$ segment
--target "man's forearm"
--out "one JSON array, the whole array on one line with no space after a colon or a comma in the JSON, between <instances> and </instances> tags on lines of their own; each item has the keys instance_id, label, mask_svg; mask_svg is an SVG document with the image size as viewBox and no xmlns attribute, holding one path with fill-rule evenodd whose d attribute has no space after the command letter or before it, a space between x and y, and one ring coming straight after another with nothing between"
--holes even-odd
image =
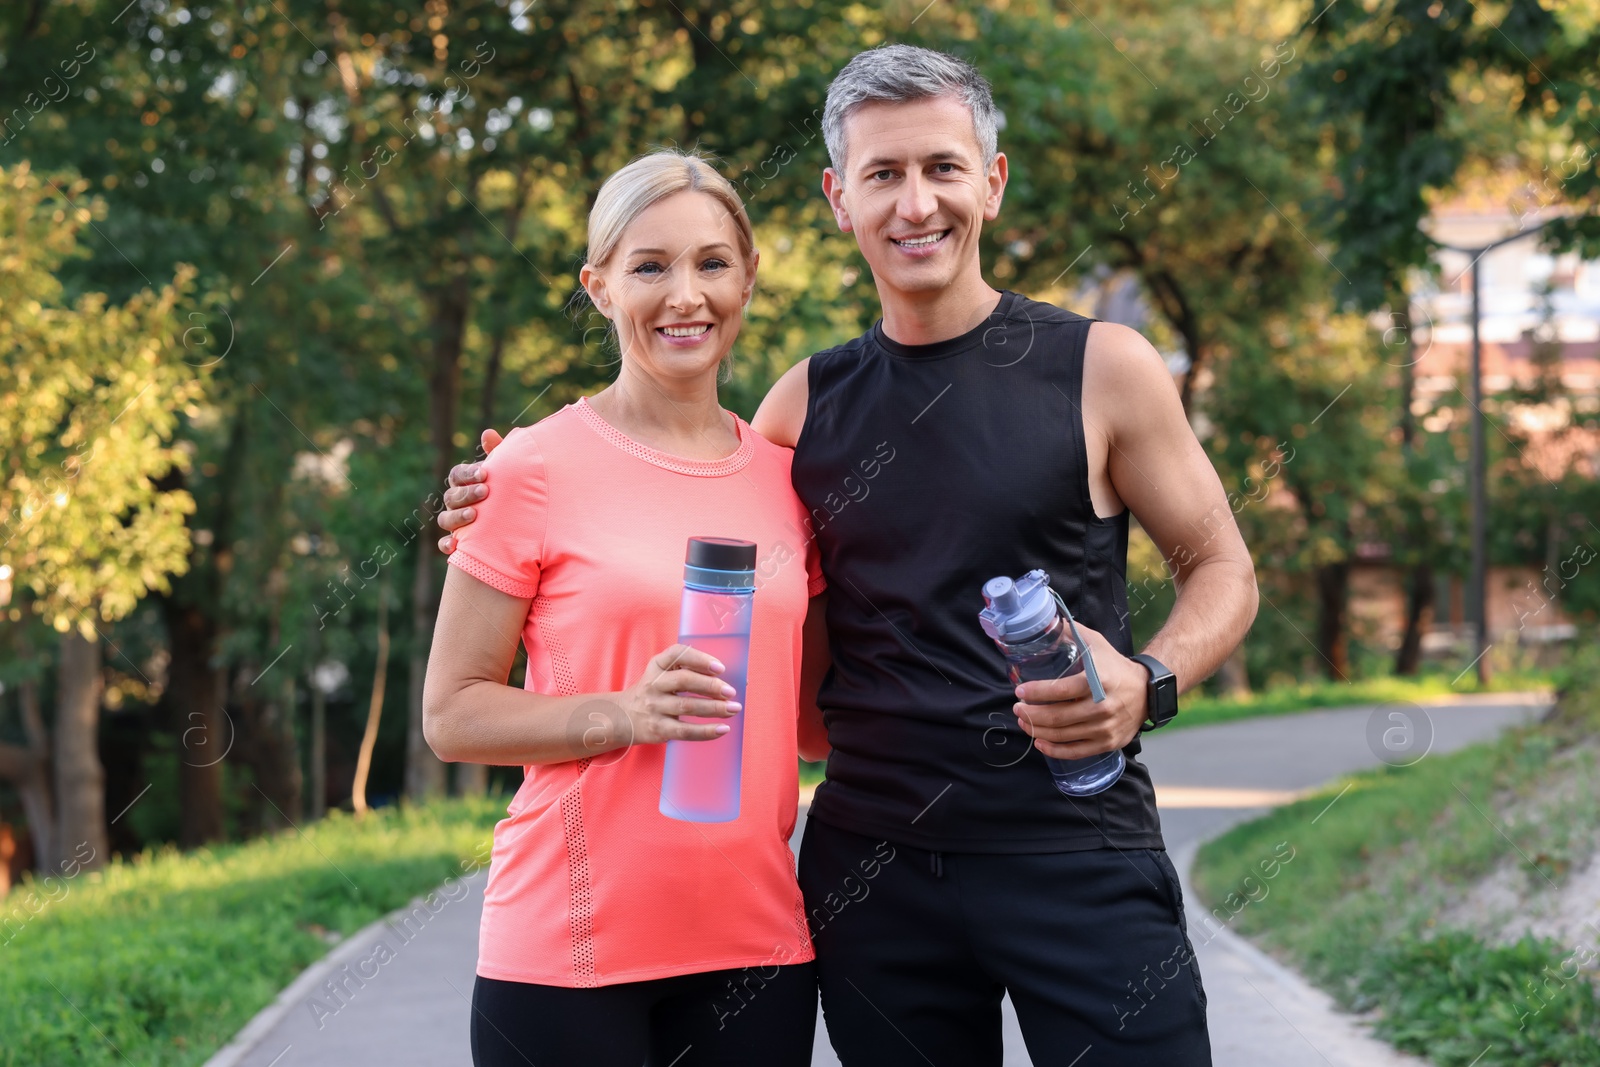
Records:
<instances>
[{"instance_id":1,"label":"man's forearm","mask_svg":"<svg viewBox=\"0 0 1600 1067\"><path fill-rule=\"evenodd\" d=\"M1256 617L1258 594L1253 565L1246 559L1219 557L1198 562L1178 581L1176 602L1166 623L1142 651L1154 657L1175 674L1180 692L1191 689L1215 672L1240 643Z\"/></svg>"}]
</instances>

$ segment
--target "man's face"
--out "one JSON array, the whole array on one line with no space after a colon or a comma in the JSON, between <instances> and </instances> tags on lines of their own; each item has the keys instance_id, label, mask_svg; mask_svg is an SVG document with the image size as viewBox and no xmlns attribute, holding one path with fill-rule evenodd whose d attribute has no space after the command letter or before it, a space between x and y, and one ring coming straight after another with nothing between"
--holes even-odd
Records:
<instances>
[{"instance_id":1,"label":"man's face","mask_svg":"<svg viewBox=\"0 0 1600 1067\"><path fill-rule=\"evenodd\" d=\"M869 103L852 112L845 123L846 157L842 174L828 167L822 184L841 230L854 233L878 285L907 294L945 289L963 272L977 269L979 237L983 221L997 218L1006 180L1006 159L1001 153L985 171L970 109L951 95L900 103Z\"/></svg>"}]
</instances>

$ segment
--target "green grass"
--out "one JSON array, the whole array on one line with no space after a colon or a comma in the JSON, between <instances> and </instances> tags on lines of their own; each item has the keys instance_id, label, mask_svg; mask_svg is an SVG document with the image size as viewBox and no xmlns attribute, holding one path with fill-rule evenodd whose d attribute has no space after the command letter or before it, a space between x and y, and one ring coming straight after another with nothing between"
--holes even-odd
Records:
<instances>
[{"instance_id":1,"label":"green grass","mask_svg":"<svg viewBox=\"0 0 1600 1067\"><path fill-rule=\"evenodd\" d=\"M308 965L330 951L326 930L346 935L486 860L493 824L504 812L504 798L480 798L377 811L362 821L337 811L318 824L241 844L180 853L171 848L66 880L57 878L22 884L0 903L0 1067L189 1065L202 1063Z\"/></svg>"},{"instance_id":2,"label":"green grass","mask_svg":"<svg viewBox=\"0 0 1600 1067\"><path fill-rule=\"evenodd\" d=\"M1263 690L1241 698L1190 693L1181 698L1179 715L1167 729L1204 725L1263 716L1288 714L1318 708L1411 701L1420 702L1481 691L1494 692L1552 689L1551 677L1539 674L1496 674L1487 690L1480 690L1471 676L1452 686L1452 677L1443 674L1412 677L1386 676L1343 683L1324 680Z\"/></svg>"},{"instance_id":3,"label":"green grass","mask_svg":"<svg viewBox=\"0 0 1600 1067\"><path fill-rule=\"evenodd\" d=\"M1385 768L1351 777L1316 795L1233 829L1200 849L1194 872L1196 890L1215 924L1225 922L1291 961L1351 1010L1379 1009L1378 1032L1401 1048L1426 1055L1438 1067L1528 1067L1589 1062L1575 1052L1600 1042L1600 1007L1588 976L1546 985L1549 974L1573 974L1573 947L1529 939L1510 946L1485 944L1477 932L1439 927L1440 909L1453 899L1452 886L1470 885L1506 862L1517 864L1529 887L1560 882L1586 858L1600 827L1600 788L1593 746L1573 746L1572 737L1548 728L1528 728L1448 755L1428 757L1410 768ZM1295 851L1292 861L1275 869L1264 866L1285 843Z\"/></svg>"}]
</instances>

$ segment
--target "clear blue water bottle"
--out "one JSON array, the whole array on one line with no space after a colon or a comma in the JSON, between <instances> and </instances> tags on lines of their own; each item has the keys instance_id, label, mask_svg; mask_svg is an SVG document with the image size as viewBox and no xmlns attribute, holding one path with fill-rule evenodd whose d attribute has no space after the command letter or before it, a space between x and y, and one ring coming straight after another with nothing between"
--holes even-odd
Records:
<instances>
[{"instance_id":1,"label":"clear blue water bottle","mask_svg":"<svg viewBox=\"0 0 1600 1067\"><path fill-rule=\"evenodd\" d=\"M1064 601L1049 585L1049 575L1037 568L1016 581L1004 576L986 581L982 591L986 607L979 615L981 627L995 641L1007 661L1013 683L1060 678L1087 672L1092 699L1097 703L1106 699L1086 643L1082 641ZM1081 759L1067 760L1045 757L1057 789L1069 797L1096 795L1113 785L1124 772L1125 760L1120 749Z\"/></svg>"},{"instance_id":2,"label":"clear blue water bottle","mask_svg":"<svg viewBox=\"0 0 1600 1067\"><path fill-rule=\"evenodd\" d=\"M682 722L730 725L728 733L709 741L667 741L659 811L670 818L699 822L725 822L737 819L740 811L744 722L749 712L746 687L755 579L757 547L753 542L697 536L688 542L678 642L710 654L727 668L720 678L737 691L730 699L742 705L731 718L682 715Z\"/></svg>"}]
</instances>

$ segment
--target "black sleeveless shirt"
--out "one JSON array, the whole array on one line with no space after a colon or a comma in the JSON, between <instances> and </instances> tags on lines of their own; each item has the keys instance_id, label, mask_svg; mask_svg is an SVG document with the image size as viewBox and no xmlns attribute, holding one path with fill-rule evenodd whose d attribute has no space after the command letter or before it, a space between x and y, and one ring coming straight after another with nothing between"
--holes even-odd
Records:
<instances>
[{"instance_id":1,"label":"black sleeveless shirt","mask_svg":"<svg viewBox=\"0 0 1600 1067\"><path fill-rule=\"evenodd\" d=\"M931 345L903 346L884 336L881 320L864 336L810 358L807 417L793 457L792 482L809 513L829 588L827 618L832 664L819 695L832 752L809 814L841 829L936 851L1011 853L1164 847L1148 770L1136 760L1138 737L1124 749L1128 767L1118 783L1096 797L1069 799L1055 789L1043 756L1015 724L1013 687L1000 652L978 625L985 580L1043 567L1079 621L1101 632L1124 655L1133 652L1126 596L1127 511L1110 520L1096 517L1090 496L1081 403L1085 346L1091 319L1007 291L987 321L958 337Z\"/></svg>"}]
</instances>

